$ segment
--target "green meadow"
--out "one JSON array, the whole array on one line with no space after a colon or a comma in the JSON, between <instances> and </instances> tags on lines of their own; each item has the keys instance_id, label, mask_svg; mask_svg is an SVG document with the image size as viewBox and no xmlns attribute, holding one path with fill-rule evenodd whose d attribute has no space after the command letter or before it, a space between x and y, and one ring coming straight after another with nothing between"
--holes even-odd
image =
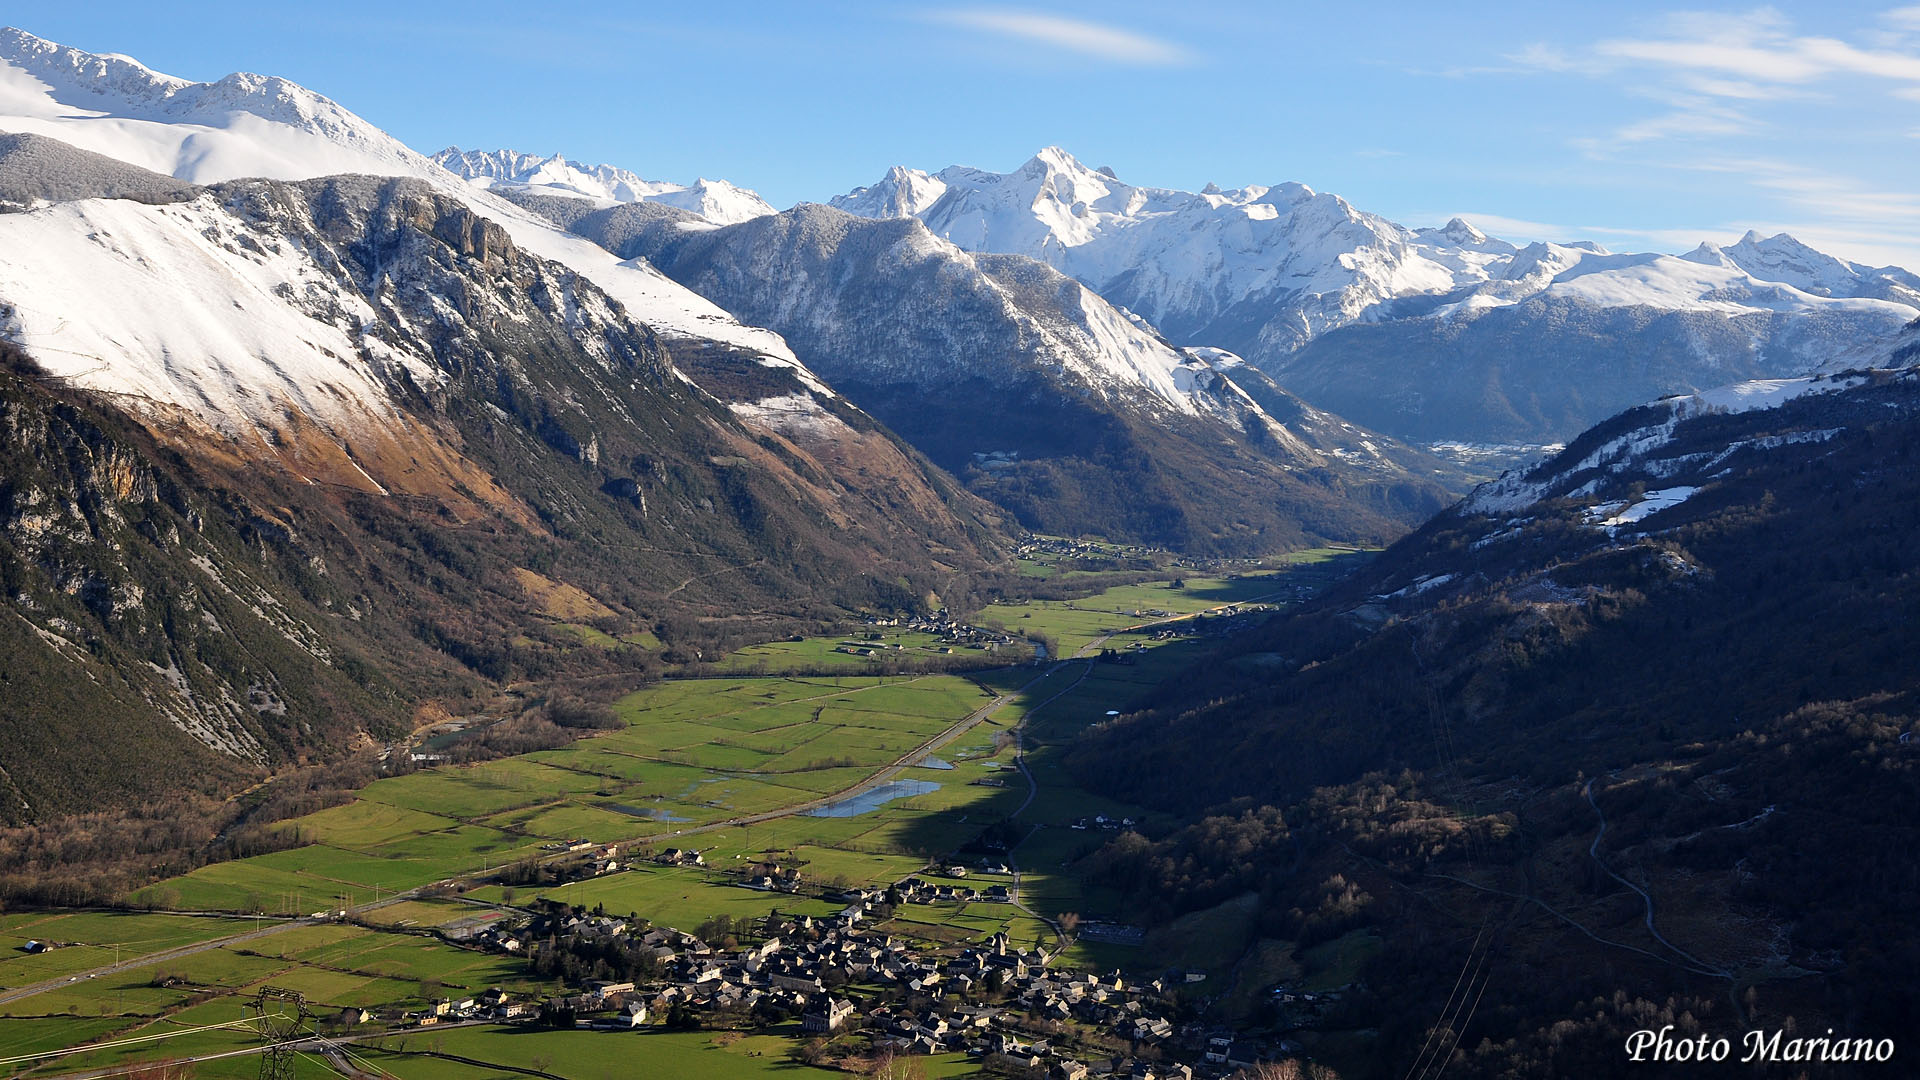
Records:
<instances>
[{"instance_id":1,"label":"green meadow","mask_svg":"<svg viewBox=\"0 0 1920 1080\"><path fill-rule=\"evenodd\" d=\"M431 892L361 912L362 925L296 925L254 940L89 980L82 973L110 962L113 947L136 957L254 929L256 920L165 914L9 914L0 920L0 987L68 977L72 982L0 1010L0 1058L94 1041L187 1031L152 1045L95 1051L20 1073L39 1075L146 1060L243 1048L256 1036L226 1028L199 1029L244 1017L248 998L263 984L300 990L322 1011L404 1008L497 985L533 995L555 990L528 975L524 961L460 949L430 936L435 928L477 925L539 895L687 930L715 916L830 915L843 905L816 895L848 887L882 887L916 873L940 881L947 859L1012 818L1021 903L904 904L881 928L888 933L955 947L1006 932L1021 946L1055 941L1046 919L1068 912L1126 922L1116 895L1083 882L1077 866L1114 834L1085 824L1096 814L1154 825L1139 808L1081 790L1065 761L1072 741L1190 663L1199 646L1129 631L1239 603L1279 601L1311 582L1324 551L1287 570L1121 586L1081 600L995 605L980 620L1055 640L1065 657L1111 638L1123 656L955 675L876 676L835 647L856 637L773 643L735 653L740 671L652 685L616 703L623 727L522 757L424 770L372 783L353 801L285 824L311 843L251 859L215 864L142 890L135 899L185 910L299 914L384 899L442 881L460 882L459 900ZM571 1077L628 1075L642 1061L657 1075L741 1076L817 1072L789 1061L790 1038L706 1033L572 1033L465 1028L398 1035L355 1052L397 1078L516 1076L536 1067ZM1161 963L1178 952L1210 968L1252 933L1242 910L1233 903L1169 928L1145 947L1076 943L1065 962L1101 969ZM623 844L621 871L539 890L473 883L471 879L577 839ZM743 871L767 862L797 870L804 887L799 895L742 888ZM824 805L912 755L884 791L852 808ZM200 1078L257 1075L258 1059L238 1056L197 1066ZM838 662L847 661L847 674L762 677L754 669ZM645 857L668 846L700 850L706 867L656 866ZM1313 966L1344 972L1368 943L1362 942ZM925 650L931 636L885 632L878 643ZM972 1074L963 1059L931 1059L931 1077ZM17 948L31 937L77 944L32 957ZM1011 881L976 869L963 883L980 890ZM946 734L1002 697L1006 699L954 737ZM317 1062L300 1062L300 1076L334 1075ZM446 1053L498 1064L497 1071L449 1060Z\"/></svg>"}]
</instances>

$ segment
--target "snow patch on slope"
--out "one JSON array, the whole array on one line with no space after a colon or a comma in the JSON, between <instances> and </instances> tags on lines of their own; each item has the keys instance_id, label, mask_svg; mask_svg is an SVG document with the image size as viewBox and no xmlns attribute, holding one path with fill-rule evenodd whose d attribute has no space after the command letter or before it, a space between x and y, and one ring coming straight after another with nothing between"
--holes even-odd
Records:
<instances>
[{"instance_id":1,"label":"snow patch on slope","mask_svg":"<svg viewBox=\"0 0 1920 1080\"><path fill-rule=\"evenodd\" d=\"M0 217L0 333L29 350L51 374L83 388L184 408L231 435L285 409L336 428L392 414L382 382L362 358L358 326L373 321L374 311L359 295L320 272L292 245L261 246L250 228L206 194L190 202L159 206L112 200L86 200ZM391 352L423 386L438 383L440 373L425 361Z\"/></svg>"},{"instance_id":2,"label":"snow patch on slope","mask_svg":"<svg viewBox=\"0 0 1920 1080\"><path fill-rule=\"evenodd\" d=\"M466 184L432 161L326 98L282 79L240 73L209 84L159 74L129 59L74 50L12 28L0 30L0 131L36 133L190 182L205 184L246 177L297 180L346 173L419 177L505 227L518 246L579 272L627 307L630 316L669 336L716 340L798 363L784 341L771 331L741 325L722 310L639 261L624 261L511 203ZM280 377L266 370L259 379L270 386Z\"/></svg>"},{"instance_id":3,"label":"snow patch on slope","mask_svg":"<svg viewBox=\"0 0 1920 1080\"><path fill-rule=\"evenodd\" d=\"M1651 403L1652 407L1666 407L1663 418L1614 437L1568 466L1511 472L1476 489L1460 506L1465 513L1500 514L1521 512L1549 497L1566 479L1592 471L1619 474L1631 468L1645 468L1653 475L1672 476L1692 462L1677 460L1648 468L1646 457L1671 442L1679 422L1702 415L1742 413L1775 408L1805 395L1838 392L1866 384L1867 375L1850 374L1837 376L1821 375L1790 379L1755 380L1683 395L1670 396ZM1769 448L1807 441L1823 441L1837 433L1838 429L1767 437L1734 443L1705 465L1711 468L1740 448ZM1580 488L1563 493L1571 498L1591 495L1602 486L1598 476ZM1694 491L1678 485L1668 491L1684 493L1682 500ZM1605 509L1608 516L1627 508L1624 503ZM1645 498L1653 499L1658 492L1649 492Z\"/></svg>"}]
</instances>

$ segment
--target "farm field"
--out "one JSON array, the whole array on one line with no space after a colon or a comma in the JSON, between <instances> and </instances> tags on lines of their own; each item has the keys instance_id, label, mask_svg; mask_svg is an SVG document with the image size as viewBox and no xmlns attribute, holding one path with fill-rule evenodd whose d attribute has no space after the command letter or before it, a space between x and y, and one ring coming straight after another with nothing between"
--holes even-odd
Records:
<instances>
[{"instance_id":1,"label":"farm field","mask_svg":"<svg viewBox=\"0 0 1920 1080\"><path fill-rule=\"evenodd\" d=\"M264 984L299 991L316 1017L325 1019L348 1007L376 1010L418 1008L435 998L463 996L496 986L531 997L556 988L526 974L524 961L457 948L418 934L390 933L340 923L299 927L253 942L209 950L173 960L88 979L0 1007L0 1059L91 1042L167 1036L150 1042L74 1055L17 1074L26 1076L156 1058L157 1044L172 1058L257 1046L258 1036L249 1028L195 1029L249 1019L252 997ZM258 1076L258 1058L240 1058L235 1076ZM125 917L155 924L184 921L180 916L142 915ZM197 1068L195 1076L221 1076L226 1072Z\"/></svg>"},{"instance_id":2,"label":"farm field","mask_svg":"<svg viewBox=\"0 0 1920 1080\"><path fill-rule=\"evenodd\" d=\"M543 1061L545 1070L582 1080L627 1076L698 1077L704 1080L751 1080L756 1077L783 1076L806 1080L847 1074L796 1064L787 1055L794 1042L788 1034L729 1036L725 1033L648 1031L615 1033L511 1032L486 1028L468 1028L435 1033L430 1043L442 1053L528 1069ZM491 1076L462 1064L420 1055L429 1040L426 1033L407 1039L386 1040L364 1048L366 1060L404 1080L466 1080ZM958 1054L925 1059L929 1080L976 1074L976 1067ZM404 1041L411 1054L395 1053ZM502 1072L503 1077L524 1074Z\"/></svg>"},{"instance_id":3,"label":"farm field","mask_svg":"<svg viewBox=\"0 0 1920 1080\"><path fill-rule=\"evenodd\" d=\"M887 663L910 664L970 657L979 662L987 655L980 649L943 645L937 634L891 627L868 626L844 635L773 642L745 647L729 654L714 666L722 673L764 673L801 670L842 669L851 674L867 673ZM845 650L872 650L871 656Z\"/></svg>"},{"instance_id":4,"label":"farm field","mask_svg":"<svg viewBox=\"0 0 1920 1080\"><path fill-rule=\"evenodd\" d=\"M131 958L216 939L253 928L248 920L181 915L104 912L22 912L0 916L0 988L22 986L111 964L118 957ZM27 953L23 948L29 940L61 943L61 947L39 953Z\"/></svg>"},{"instance_id":5,"label":"farm field","mask_svg":"<svg viewBox=\"0 0 1920 1080\"><path fill-rule=\"evenodd\" d=\"M599 843L669 837L682 829L801 804L857 784L991 701L991 691L950 675L916 677L740 678L671 682L632 694L618 705L628 727L551 751L471 765L427 770L375 782L355 802L289 822L319 843L244 860L215 864L142 890L141 898L170 908L298 913L335 906L353 906L445 879L475 873L540 854L543 845L585 837Z\"/></svg>"},{"instance_id":6,"label":"farm field","mask_svg":"<svg viewBox=\"0 0 1920 1080\"><path fill-rule=\"evenodd\" d=\"M1055 641L1062 657L1072 657L1076 652L1111 634L1226 605L1265 600L1274 603L1289 594L1296 580L1286 576L1292 571L1257 571L1231 578L1187 578L1176 588L1172 582L1150 582L1112 587L1096 595L1075 600L1032 600L988 606L978 616L982 625L1003 627L1014 634L1043 635ZM1121 647L1135 639L1130 636L1114 640L1113 647Z\"/></svg>"},{"instance_id":7,"label":"farm field","mask_svg":"<svg viewBox=\"0 0 1920 1080\"><path fill-rule=\"evenodd\" d=\"M194 1028L163 1043L169 1056L237 1049L257 1036L217 1025L245 1017L250 996L265 984L302 991L322 1014L346 1008L402 1009L496 985L533 996L559 989L531 977L523 960L462 950L429 936L431 929L476 927L540 896L688 931L717 916L830 915L843 905L817 895L849 887L883 887L910 875L983 890L1013 880L984 869L1002 859L1020 869L1018 903L903 904L878 930L943 947L980 943L1002 931L1023 948L1056 940L1047 920L1068 912L1125 924L1117 895L1082 882L1077 864L1109 840L1124 819L1156 827L1139 808L1081 790L1064 761L1074 738L1188 665L1200 645L1133 635L1113 641L1119 660L1092 657L957 676L727 674L655 684L615 704L625 726L549 751L380 779L351 802L286 823L314 843L204 868L141 891L144 900L181 909L296 913L368 902L550 854L562 842L620 843L622 870L545 887L462 886L458 900L438 890L361 911L362 926L321 923L57 988L0 1011L0 1056ZM815 1072L788 1059L791 1040L771 1035L717 1039L715 1032L575 1033L457 1027L360 1046L364 1060L398 1077L515 1076L541 1066L564 1076L624 1075L639 1048L665 1075L736 1076ZM988 609L1011 630L1051 636L1068 656L1118 628L1286 594L1312 579L1308 568L1121 586L1075 602L1038 601ZM87 944L42 955L0 952L0 985L19 985L100 967L111 944L142 954L250 930L252 921L191 916L75 914L0 916L0 944L41 937ZM1251 932L1243 911L1232 903L1173 926L1141 946L1076 942L1063 962L1103 970L1181 961L1212 970L1232 962ZM803 885L799 894L743 888L742 874L764 864L794 869ZM57 1072L155 1058L146 1044L61 1059ZM826 658L842 638L759 646L768 658ZM258 1058L240 1057L200 1065L197 1077L256 1076ZM647 857L668 846L700 851L705 866L658 866ZM1308 965L1330 976L1350 968L1366 942ZM934 1058L928 1076L972 1075L968 1061ZM852 799L830 799L886 770L885 783ZM996 702L1006 699L957 736L942 738L955 725ZM943 876L950 860L974 868L962 883ZM434 1053L500 1063L497 1074ZM925 645L904 632L887 638L909 649ZM798 808L802 811L748 824L739 819ZM301 1063L302 1075L331 1075L316 1063ZM981 844L989 835L1007 839L1010 851Z\"/></svg>"}]
</instances>

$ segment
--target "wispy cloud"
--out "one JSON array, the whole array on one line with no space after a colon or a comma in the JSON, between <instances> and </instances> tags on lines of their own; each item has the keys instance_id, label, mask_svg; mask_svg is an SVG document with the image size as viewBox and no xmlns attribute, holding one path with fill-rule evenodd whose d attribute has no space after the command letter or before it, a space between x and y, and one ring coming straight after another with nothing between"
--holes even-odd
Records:
<instances>
[{"instance_id":1,"label":"wispy cloud","mask_svg":"<svg viewBox=\"0 0 1920 1080\"><path fill-rule=\"evenodd\" d=\"M924 12L922 17L927 21L965 28L1033 44L1048 46L1086 57L1133 66L1183 66L1197 62L1199 56L1182 45L1113 26L1036 12L1001 9L951 9Z\"/></svg>"},{"instance_id":2,"label":"wispy cloud","mask_svg":"<svg viewBox=\"0 0 1920 1080\"><path fill-rule=\"evenodd\" d=\"M1615 144L1630 144L1668 138L1694 138L1743 134L1756 128L1757 122L1744 111L1703 99L1681 99L1674 102L1675 108L1670 112L1644 119L1618 128L1612 135Z\"/></svg>"},{"instance_id":3,"label":"wispy cloud","mask_svg":"<svg viewBox=\"0 0 1920 1080\"><path fill-rule=\"evenodd\" d=\"M1676 167L1739 176L1752 185L1774 192L1801 212L1834 223L1866 228L1877 225L1920 232L1920 193L1906 190L1886 190L1847 175L1831 173L1797 163L1764 158L1700 160Z\"/></svg>"},{"instance_id":4,"label":"wispy cloud","mask_svg":"<svg viewBox=\"0 0 1920 1080\"><path fill-rule=\"evenodd\" d=\"M1821 249L1876 264L1894 263L1920 268L1920 193L1877 185L1853 176L1830 172L1798 163L1764 157L1693 161L1671 167L1738 177L1753 186L1774 193L1780 200L1781 217L1733 223L1712 231L1737 234L1753 228L1765 234L1786 232Z\"/></svg>"},{"instance_id":5,"label":"wispy cloud","mask_svg":"<svg viewBox=\"0 0 1920 1080\"><path fill-rule=\"evenodd\" d=\"M1770 7L1742 13L1683 12L1668 15L1651 35L1605 39L1586 49L1571 51L1544 43L1534 44L1506 59L1538 71L1604 75L1632 67L1664 72L1700 93L1731 98L1758 100L1793 95L1792 88L1840 76L1857 76L1920 86L1920 54L1903 33L1866 35L1870 48L1834 37L1797 35L1790 20ZM1920 30L1920 5L1885 12L1882 22L1897 31Z\"/></svg>"},{"instance_id":6,"label":"wispy cloud","mask_svg":"<svg viewBox=\"0 0 1920 1080\"><path fill-rule=\"evenodd\" d=\"M1897 101L1920 100L1920 4L1884 12L1874 26L1853 34L1854 40L1800 32L1790 18L1769 7L1740 12L1677 12L1667 14L1636 35L1607 38L1577 49L1539 42L1503 58L1537 74L1578 75L1614 83L1623 95L1660 101L1667 109L1615 125L1611 131L1574 136L1568 142L1591 158L1658 141L1700 142L1780 132L1768 107L1777 103L1833 101L1838 94L1858 94L1863 82Z\"/></svg>"}]
</instances>

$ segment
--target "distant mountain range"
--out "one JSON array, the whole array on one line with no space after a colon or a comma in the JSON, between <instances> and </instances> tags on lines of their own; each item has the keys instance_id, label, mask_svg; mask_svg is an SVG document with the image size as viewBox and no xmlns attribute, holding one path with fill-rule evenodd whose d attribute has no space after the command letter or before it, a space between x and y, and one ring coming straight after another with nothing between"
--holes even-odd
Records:
<instances>
[{"instance_id":1,"label":"distant mountain range","mask_svg":"<svg viewBox=\"0 0 1920 1080\"><path fill-rule=\"evenodd\" d=\"M776 212L754 192L720 181L701 179L692 185L646 180L627 170L608 165L581 165L558 155L542 158L509 150L489 151L463 151L451 146L434 155L432 159L457 176L483 187L591 199L608 203L656 202L688 211L716 224L733 224Z\"/></svg>"},{"instance_id":2,"label":"distant mountain range","mask_svg":"<svg viewBox=\"0 0 1920 1080\"><path fill-rule=\"evenodd\" d=\"M1592 243L1509 245L1457 219L1440 228L1409 229L1298 184L1193 193L1128 185L1108 170L1088 168L1059 148L1047 148L1012 173L955 167L931 174L897 167L879 182L834 199L832 205L869 218L911 216L965 250L1024 254L1048 263L1158 326L1174 343L1229 348L1316 404L1401 438L1549 443L1647 397L1749 378L1803 373L1842 355L1865 339L1884 339L1920 313L1920 277L1897 267L1870 268L1821 254L1786 236L1750 236L1724 249L1705 244L1687 255L1613 254Z\"/></svg>"}]
</instances>

